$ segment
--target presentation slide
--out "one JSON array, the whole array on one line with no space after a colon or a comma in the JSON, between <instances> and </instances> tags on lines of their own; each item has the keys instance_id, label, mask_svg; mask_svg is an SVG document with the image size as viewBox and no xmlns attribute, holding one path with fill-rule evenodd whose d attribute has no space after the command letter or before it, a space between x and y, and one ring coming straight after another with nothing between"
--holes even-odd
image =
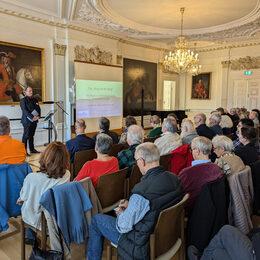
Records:
<instances>
[{"instance_id":1,"label":"presentation slide","mask_svg":"<svg viewBox=\"0 0 260 260\"><path fill-rule=\"evenodd\" d=\"M103 116L107 117L116 116L122 116L122 82L110 81L85 80L78 79L76 81L76 108L77 118L97 118Z\"/></svg>"}]
</instances>

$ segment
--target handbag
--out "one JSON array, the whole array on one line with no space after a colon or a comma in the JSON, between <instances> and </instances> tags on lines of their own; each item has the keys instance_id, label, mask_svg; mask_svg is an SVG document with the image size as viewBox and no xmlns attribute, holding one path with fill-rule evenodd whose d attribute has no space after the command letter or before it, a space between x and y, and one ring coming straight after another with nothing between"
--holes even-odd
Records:
<instances>
[{"instance_id":1,"label":"handbag","mask_svg":"<svg viewBox=\"0 0 260 260\"><path fill-rule=\"evenodd\" d=\"M36 241L29 258L29 260L44 260L42 259L49 260L63 260L63 254L64 250L62 241L61 232L61 231L57 224L58 230L60 243L62 251L62 252L54 250L52 250L46 251L39 248L37 244L37 239ZM50 190L53 203L54 207L55 217L57 221L57 215L56 204L53 191L52 188Z\"/></svg>"}]
</instances>

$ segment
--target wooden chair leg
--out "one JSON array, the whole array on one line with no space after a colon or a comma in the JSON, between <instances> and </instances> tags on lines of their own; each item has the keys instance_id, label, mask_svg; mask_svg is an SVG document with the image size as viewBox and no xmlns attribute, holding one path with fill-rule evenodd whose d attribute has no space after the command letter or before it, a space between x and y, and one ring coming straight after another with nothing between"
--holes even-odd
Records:
<instances>
[{"instance_id":1,"label":"wooden chair leg","mask_svg":"<svg viewBox=\"0 0 260 260\"><path fill-rule=\"evenodd\" d=\"M107 260L112 260L112 248L111 244L108 244L107 247Z\"/></svg>"},{"instance_id":2,"label":"wooden chair leg","mask_svg":"<svg viewBox=\"0 0 260 260\"><path fill-rule=\"evenodd\" d=\"M46 223L44 214L42 211L41 220L42 224L41 229L42 227L41 236L42 236L41 239L41 249L45 251L46 249Z\"/></svg>"},{"instance_id":3,"label":"wooden chair leg","mask_svg":"<svg viewBox=\"0 0 260 260\"><path fill-rule=\"evenodd\" d=\"M21 260L25 260L25 229L23 220L21 218L21 231L20 229L21 233Z\"/></svg>"}]
</instances>

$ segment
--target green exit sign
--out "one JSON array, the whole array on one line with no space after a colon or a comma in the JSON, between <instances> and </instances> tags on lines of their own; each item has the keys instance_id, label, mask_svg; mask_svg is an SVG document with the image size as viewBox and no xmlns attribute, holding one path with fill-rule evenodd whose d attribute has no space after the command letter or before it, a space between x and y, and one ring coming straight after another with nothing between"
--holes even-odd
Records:
<instances>
[{"instance_id":1,"label":"green exit sign","mask_svg":"<svg viewBox=\"0 0 260 260\"><path fill-rule=\"evenodd\" d=\"M244 71L244 75L252 75L252 71Z\"/></svg>"}]
</instances>

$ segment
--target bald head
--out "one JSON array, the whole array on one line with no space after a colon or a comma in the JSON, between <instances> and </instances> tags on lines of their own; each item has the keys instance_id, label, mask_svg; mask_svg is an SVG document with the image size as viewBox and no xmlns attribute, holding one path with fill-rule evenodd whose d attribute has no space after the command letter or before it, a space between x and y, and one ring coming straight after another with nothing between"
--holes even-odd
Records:
<instances>
[{"instance_id":1,"label":"bald head","mask_svg":"<svg viewBox=\"0 0 260 260\"><path fill-rule=\"evenodd\" d=\"M85 133L86 125L84 120L82 119L77 119L75 125L75 130L77 134L81 134Z\"/></svg>"},{"instance_id":2,"label":"bald head","mask_svg":"<svg viewBox=\"0 0 260 260\"><path fill-rule=\"evenodd\" d=\"M202 124L205 124L206 120L206 115L202 113L199 113L195 115L194 120L195 125L198 126Z\"/></svg>"}]
</instances>

